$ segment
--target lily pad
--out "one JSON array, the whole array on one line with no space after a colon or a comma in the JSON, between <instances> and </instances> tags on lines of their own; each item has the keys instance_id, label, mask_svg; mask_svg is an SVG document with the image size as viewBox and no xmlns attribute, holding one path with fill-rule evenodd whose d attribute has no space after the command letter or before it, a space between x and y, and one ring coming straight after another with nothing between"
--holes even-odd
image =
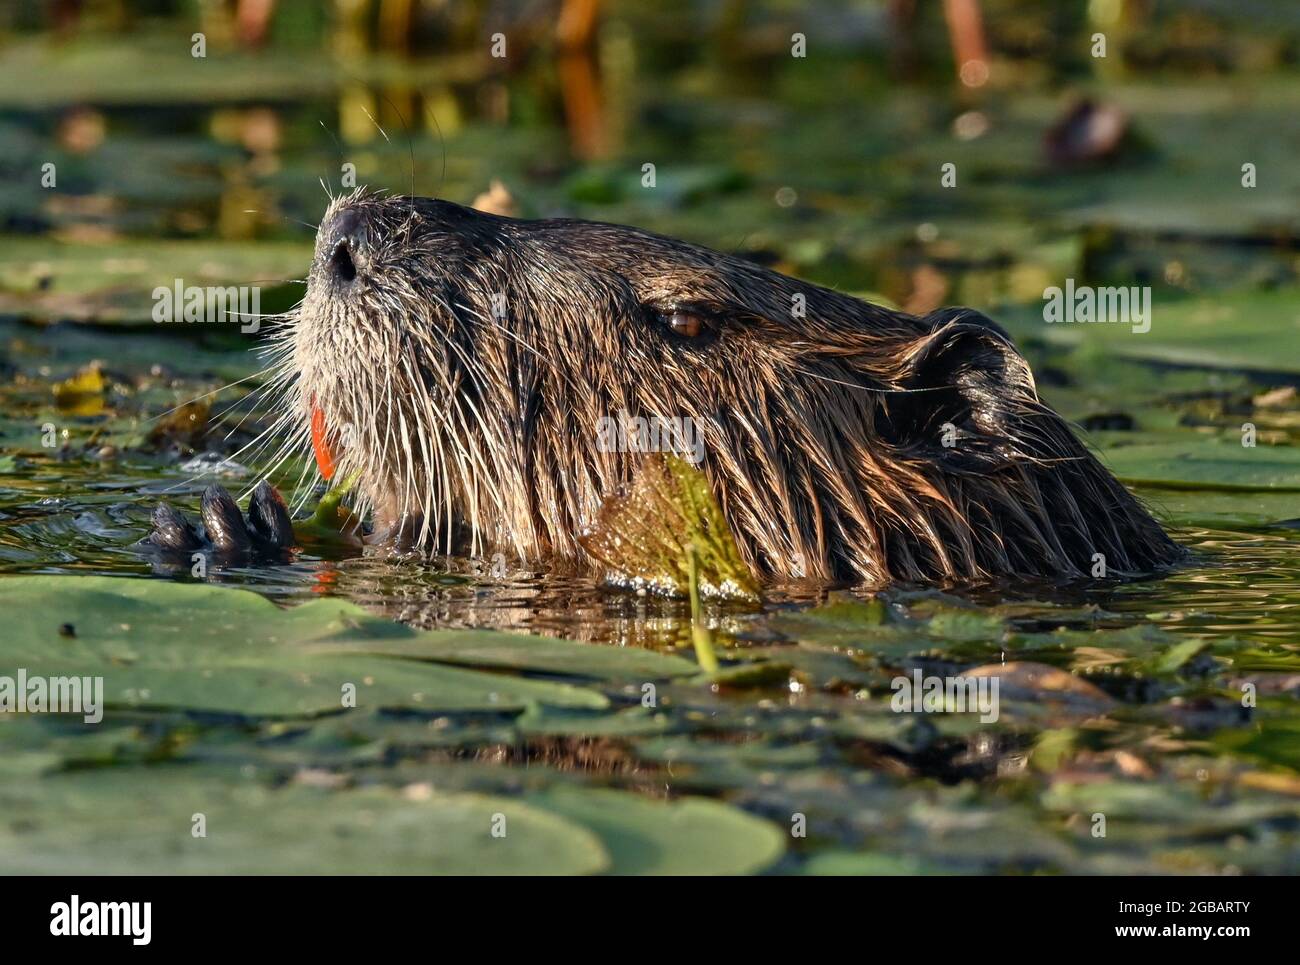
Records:
<instances>
[{"instance_id":1,"label":"lily pad","mask_svg":"<svg viewBox=\"0 0 1300 965\"><path fill-rule=\"evenodd\" d=\"M674 730L674 722L668 714L654 712L639 706L613 713L603 713L557 710L535 705L514 721L519 732L525 735L570 736L589 738L610 737L622 738L660 735Z\"/></svg>"},{"instance_id":2,"label":"lily pad","mask_svg":"<svg viewBox=\"0 0 1300 965\"><path fill-rule=\"evenodd\" d=\"M1300 447L1261 444L1254 447L1244 447L1238 442L1207 440L1196 437L1184 437L1159 443L1117 446L1103 450L1102 461L1123 481L1136 485L1167 488L1250 492L1255 491L1300 492Z\"/></svg>"},{"instance_id":3,"label":"lily pad","mask_svg":"<svg viewBox=\"0 0 1300 965\"><path fill-rule=\"evenodd\" d=\"M910 876L930 874L951 874L952 870L929 864L924 860L914 857L875 852L824 851L810 858L803 868L803 874L818 876Z\"/></svg>"},{"instance_id":4,"label":"lily pad","mask_svg":"<svg viewBox=\"0 0 1300 965\"><path fill-rule=\"evenodd\" d=\"M774 825L726 804L695 797L665 804L622 792L605 790L557 788L528 801L597 832L613 858L611 873L647 875L736 875L757 873L773 864L785 851L786 835Z\"/></svg>"},{"instance_id":5,"label":"lily pad","mask_svg":"<svg viewBox=\"0 0 1300 965\"><path fill-rule=\"evenodd\" d=\"M595 834L553 811L511 799L472 794L410 793L379 787L334 791L298 785L276 789L231 775L179 768L85 772L0 785L0 808L8 818L0 828L0 867L17 874L582 874L603 871L609 866L609 855ZM205 837L194 835L196 817L202 816Z\"/></svg>"},{"instance_id":6,"label":"lily pad","mask_svg":"<svg viewBox=\"0 0 1300 965\"><path fill-rule=\"evenodd\" d=\"M1054 784L1043 796L1043 807L1053 811L1089 815L1100 812L1112 824L1141 823L1148 834L1155 834L1157 826L1163 826L1163 833L1169 835L1221 832L1250 826L1271 818L1295 818L1295 803L1285 798L1244 797L1240 799L1205 800L1192 788L1165 782L1115 781L1076 783L1064 780Z\"/></svg>"},{"instance_id":7,"label":"lily pad","mask_svg":"<svg viewBox=\"0 0 1300 965\"><path fill-rule=\"evenodd\" d=\"M301 295L300 280L312 261L311 247L287 242L262 242L255 246L223 241L116 241L110 246L76 245L42 239L8 239L0 253L0 309L11 314L102 322L130 322L153 326L154 292L159 286L172 291L178 278L187 286L255 286L259 291L258 312L268 314L289 309ZM172 330L199 327L182 321L162 326ZM239 334L242 326L231 322L222 327Z\"/></svg>"},{"instance_id":8,"label":"lily pad","mask_svg":"<svg viewBox=\"0 0 1300 965\"><path fill-rule=\"evenodd\" d=\"M359 638L382 652L386 638L415 648L417 638L438 645L439 633L424 634L370 615L355 604L324 599L285 610L248 591L165 582L94 577L18 577L0 582L0 605L15 615L0 645L0 662L46 675L88 675L105 677L105 697L110 706L168 707L280 716L315 714L344 708L343 687L352 685L358 706L398 707L428 711L521 711L535 701L563 707L603 709L609 702L600 692L562 683L521 678L349 650L348 640ZM608 674L610 649L592 646L598 663ZM645 665L633 654L628 677L636 677ZM468 632L454 632L453 637L463 643ZM528 662L519 656L511 666ZM520 647L532 641L520 636Z\"/></svg>"},{"instance_id":9,"label":"lily pad","mask_svg":"<svg viewBox=\"0 0 1300 965\"><path fill-rule=\"evenodd\" d=\"M479 667L522 670L601 680L655 680L697 673L699 668L695 663L678 656L632 647L599 646L556 638L482 630L441 630L404 636L388 634L377 639L360 638L312 644L308 649L314 652L341 652L379 654Z\"/></svg>"},{"instance_id":10,"label":"lily pad","mask_svg":"<svg viewBox=\"0 0 1300 965\"><path fill-rule=\"evenodd\" d=\"M1300 301L1291 290L1252 292L1169 301L1155 298L1151 314L1149 333L1134 333L1131 326L1115 324L1042 324L1040 332L1044 337L1073 344L1088 341L1119 357L1210 368L1221 368L1300 373L1300 353L1278 350L1300 338ZM1241 202L1233 201L1233 207L1239 211Z\"/></svg>"},{"instance_id":11,"label":"lily pad","mask_svg":"<svg viewBox=\"0 0 1300 965\"><path fill-rule=\"evenodd\" d=\"M1135 493L1156 516L1168 525L1199 526L1223 529L1235 529L1261 527L1288 520L1300 520L1300 493L1278 490L1243 491L1239 490L1226 491L1137 487Z\"/></svg>"}]
</instances>

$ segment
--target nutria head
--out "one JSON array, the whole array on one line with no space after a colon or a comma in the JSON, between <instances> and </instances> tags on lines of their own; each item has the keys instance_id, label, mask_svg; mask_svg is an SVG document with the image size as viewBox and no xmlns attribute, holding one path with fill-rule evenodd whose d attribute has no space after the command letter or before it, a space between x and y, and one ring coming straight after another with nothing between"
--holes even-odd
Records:
<instances>
[{"instance_id":1,"label":"nutria head","mask_svg":"<svg viewBox=\"0 0 1300 965\"><path fill-rule=\"evenodd\" d=\"M358 193L333 201L321 223L306 295L288 330L301 418L319 409L340 477L358 473L361 498L382 533L452 553L504 552L524 558L589 562L579 538L607 497L629 481L642 454L610 443L607 420L627 415L685 428L747 562L761 575L888 581L950 582L1013 574L1067 577L1089 574L1099 553L1111 574L1146 572L1175 560L1179 550L1123 487L1081 446L1062 419L1039 400L1029 368L1002 329L974 311L953 308L916 318L775 273L745 260L634 228L572 220L515 221L444 201Z\"/></svg>"}]
</instances>

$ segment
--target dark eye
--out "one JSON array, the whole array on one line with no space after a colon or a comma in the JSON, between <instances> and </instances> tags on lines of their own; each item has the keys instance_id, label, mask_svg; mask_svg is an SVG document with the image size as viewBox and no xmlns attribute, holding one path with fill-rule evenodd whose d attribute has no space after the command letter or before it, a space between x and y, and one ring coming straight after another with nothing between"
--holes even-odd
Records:
<instances>
[{"instance_id":1,"label":"dark eye","mask_svg":"<svg viewBox=\"0 0 1300 965\"><path fill-rule=\"evenodd\" d=\"M669 328L676 334L688 338L694 338L700 335L704 329L703 321L699 315L687 312L677 311L665 316Z\"/></svg>"}]
</instances>

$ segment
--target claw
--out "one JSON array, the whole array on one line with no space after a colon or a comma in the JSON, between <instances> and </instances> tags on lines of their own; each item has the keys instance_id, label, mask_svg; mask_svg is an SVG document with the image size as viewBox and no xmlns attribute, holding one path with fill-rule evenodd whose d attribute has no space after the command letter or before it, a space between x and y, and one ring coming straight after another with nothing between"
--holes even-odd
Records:
<instances>
[{"instance_id":1,"label":"claw","mask_svg":"<svg viewBox=\"0 0 1300 965\"><path fill-rule=\"evenodd\" d=\"M204 492L201 502L202 530L167 503L160 503L152 514L152 531L138 545L166 571L174 567L188 564L188 558L196 551L204 551L222 564L256 562L287 561L298 541L287 507L277 490L264 480L255 488L248 506L247 521L230 493L219 485L212 485Z\"/></svg>"},{"instance_id":2,"label":"claw","mask_svg":"<svg viewBox=\"0 0 1300 965\"><path fill-rule=\"evenodd\" d=\"M201 503L201 514L208 538L218 552L229 554L245 553L252 547L252 539L240 510L233 498L225 488L214 484L204 492Z\"/></svg>"},{"instance_id":3,"label":"claw","mask_svg":"<svg viewBox=\"0 0 1300 965\"><path fill-rule=\"evenodd\" d=\"M255 489L250 499L247 515L249 525L255 538L271 549L283 549L295 545L296 538L287 508L280 493L264 479Z\"/></svg>"},{"instance_id":4,"label":"claw","mask_svg":"<svg viewBox=\"0 0 1300 965\"><path fill-rule=\"evenodd\" d=\"M159 503L152 515L153 528L145 542L165 551L187 554L202 548L204 544L192 523L169 505L165 503Z\"/></svg>"}]
</instances>

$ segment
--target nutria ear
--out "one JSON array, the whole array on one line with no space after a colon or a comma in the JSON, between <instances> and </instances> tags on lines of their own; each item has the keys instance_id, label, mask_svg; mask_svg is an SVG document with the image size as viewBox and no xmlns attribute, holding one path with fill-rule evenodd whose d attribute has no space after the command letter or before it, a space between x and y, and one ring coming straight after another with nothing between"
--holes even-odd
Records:
<instances>
[{"instance_id":1,"label":"nutria ear","mask_svg":"<svg viewBox=\"0 0 1300 965\"><path fill-rule=\"evenodd\" d=\"M986 317L968 309L945 309L926 317L931 330L908 346L904 359L904 392L886 397L888 437L897 445L934 447L937 456L952 469L987 468L991 457L1000 462L1016 444L1015 419L1039 406L1033 374L1006 331Z\"/></svg>"}]
</instances>

